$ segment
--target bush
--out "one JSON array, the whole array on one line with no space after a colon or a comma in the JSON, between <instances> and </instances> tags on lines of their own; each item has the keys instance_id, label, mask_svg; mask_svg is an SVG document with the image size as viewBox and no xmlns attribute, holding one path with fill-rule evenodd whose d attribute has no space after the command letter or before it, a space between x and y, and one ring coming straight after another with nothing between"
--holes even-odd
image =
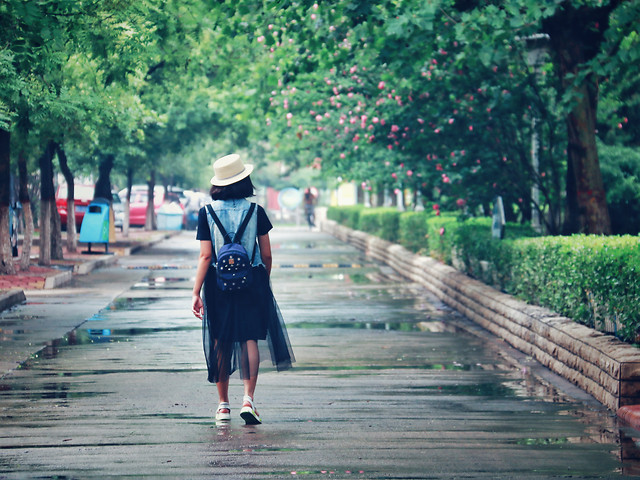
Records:
<instances>
[{"instance_id":1,"label":"bush","mask_svg":"<svg viewBox=\"0 0 640 480\"><path fill-rule=\"evenodd\" d=\"M398 239L399 221L400 213L397 209L387 207L385 208L375 208L362 210L360 214L359 223L359 230L366 232L392 242L396 242Z\"/></svg>"},{"instance_id":2,"label":"bush","mask_svg":"<svg viewBox=\"0 0 640 480\"><path fill-rule=\"evenodd\" d=\"M598 149L600 159L601 169L612 225L613 232L617 234L638 234L640 230L640 181L640 154L636 149L620 146L610 146L599 144Z\"/></svg>"},{"instance_id":3,"label":"bush","mask_svg":"<svg viewBox=\"0 0 640 480\"><path fill-rule=\"evenodd\" d=\"M458 225L458 218L453 214L443 214L439 216L432 215L428 218L427 223L428 254L433 257L448 264L452 264L452 253L454 249L454 233Z\"/></svg>"},{"instance_id":4,"label":"bush","mask_svg":"<svg viewBox=\"0 0 640 480\"><path fill-rule=\"evenodd\" d=\"M347 227L354 229L359 229L359 220L360 212L365 208L361 205L355 205L357 206L337 207L329 207L327 211L327 218Z\"/></svg>"},{"instance_id":5,"label":"bush","mask_svg":"<svg viewBox=\"0 0 640 480\"><path fill-rule=\"evenodd\" d=\"M399 243L411 251L417 253L428 253L428 233L427 224L428 214L425 212L403 212L399 218Z\"/></svg>"}]
</instances>

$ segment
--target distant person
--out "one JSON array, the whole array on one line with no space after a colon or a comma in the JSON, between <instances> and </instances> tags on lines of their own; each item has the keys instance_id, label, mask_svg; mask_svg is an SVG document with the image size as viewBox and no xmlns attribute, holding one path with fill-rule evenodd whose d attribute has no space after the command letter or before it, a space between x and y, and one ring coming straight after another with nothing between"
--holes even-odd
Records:
<instances>
[{"instance_id":1,"label":"distant person","mask_svg":"<svg viewBox=\"0 0 640 480\"><path fill-rule=\"evenodd\" d=\"M311 189L312 188L307 188L304 193L304 197L303 197L305 216L309 226L311 228L315 227L315 202L316 198Z\"/></svg>"},{"instance_id":2,"label":"distant person","mask_svg":"<svg viewBox=\"0 0 640 480\"><path fill-rule=\"evenodd\" d=\"M228 389L230 375L238 370L244 385L244 395L240 415L247 424L260 424L262 420L255 407L254 396L257 381L261 350L267 351L278 371L290 368L294 359L284 323L270 286L272 256L269 235L272 226L263 208L246 199L254 195L254 187L249 176L253 169L253 165L244 165L239 156L235 154L219 158L214 164L214 175L210 192L213 202L199 209L196 239L200 240L200 252L193 291L192 311L196 317L202 319L204 351L208 369L208 381L216 384L219 400L215 421L228 422L231 417ZM244 223L244 232L239 240L250 260L252 278L244 289L228 292L218 281L226 272L218 273L216 267L218 255L225 242L221 228L228 234L226 241L231 241ZM232 257L227 265L235 264ZM221 259L225 258L224 250Z\"/></svg>"}]
</instances>

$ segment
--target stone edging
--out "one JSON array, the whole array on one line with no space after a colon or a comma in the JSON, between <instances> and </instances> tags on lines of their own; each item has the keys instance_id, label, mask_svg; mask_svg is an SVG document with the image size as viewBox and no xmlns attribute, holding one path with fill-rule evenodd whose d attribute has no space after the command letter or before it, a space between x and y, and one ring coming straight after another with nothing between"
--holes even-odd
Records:
<instances>
[{"instance_id":1,"label":"stone edging","mask_svg":"<svg viewBox=\"0 0 640 480\"><path fill-rule=\"evenodd\" d=\"M413 254L403 247L364 233L339 225L333 221L327 220L322 223L322 229L339 239L355 246L373 258L388 265L401 274L422 285L447 304L467 317L589 393L611 410L616 411L622 406L640 404L640 350L613 337L574 322L547 309L527 304L469 277L458 271L431 258Z\"/></svg>"}]
</instances>

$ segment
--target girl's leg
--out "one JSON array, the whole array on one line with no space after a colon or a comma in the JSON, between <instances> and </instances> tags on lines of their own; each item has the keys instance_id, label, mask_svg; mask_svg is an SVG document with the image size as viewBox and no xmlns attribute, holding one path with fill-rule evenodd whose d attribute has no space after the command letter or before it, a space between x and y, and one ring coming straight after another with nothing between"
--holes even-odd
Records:
<instances>
[{"instance_id":1,"label":"girl's leg","mask_svg":"<svg viewBox=\"0 0 640 480\"><path fill-rule=\"evenodd\" d=\"M229 398L228 392L229 386L229 380L228 369L229 359L227 353L222 349L216 348L217 352L218 374L218 381L216 382L216 386L219 398L219 403L229 403ZM230 413L230 409L222 409L222 413Z\"/></svg>"},{"instance_id":2,"label":"girl's leg","mask_svg":"<svg viewBox=\"0 0 640 480\"><path fill-rule=\"evenodd\" d=\"M257 382L260 358L259 357L259 352L256 340L248 340L243 345L243 352L242 359L247 362L243 366L248 374L248 378L243 379L244 387L244 394L253 398Z\"/></svg>"},{"instance_id":3,"label":"girl's leg","mask_svg":"<svg viewBox=\"0 0 640 480\"><path fill-rule=\"evenodd\" d=\"M244 393L243 404L240 415L244 419L247 424L252 425L261 424L261 419L253 403L253 398L258 376L259 354L257 343L255 340L249 340L243 344L243 359L245 371L250 378L243 378L244 386Z\"/></svg>"}]
</instances>

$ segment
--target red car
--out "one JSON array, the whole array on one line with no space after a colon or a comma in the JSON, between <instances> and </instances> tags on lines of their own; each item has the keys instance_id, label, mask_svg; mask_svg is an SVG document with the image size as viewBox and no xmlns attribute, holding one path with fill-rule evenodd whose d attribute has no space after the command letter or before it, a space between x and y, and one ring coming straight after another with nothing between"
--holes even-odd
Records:
<instances>
[{"instance_id":1,"label":"red car","mask_svg":"<svg viewBox=\"0 0 640 480\"><path fill-rule=\"evenodd\" d=\"M129 210L129 226L145 226L146 212L148 201L148 188L143 185L138 186L134 185L132 188ZM164 187L160 186L156 186L154 190L154 209L157 212L164 202L165 198L164 191ZM119 191L119 195L123 202L126 197L126 189Z\"/></svg>"},{"instance_id":2,"label":"red car","mask_svg":"<svg viewBox=\"0 0 640 480\"><path fill-rule=\"evenodd\" d=\"M94 185L87 185L75 184L74 189L75 221L77 229L79 232L83 218L89 204L93 200L95 187ZM62 229L66 229L67 223L67 184L60 184L55 195L57 209L60 215Z\"/></svg>"}]
</instances>

